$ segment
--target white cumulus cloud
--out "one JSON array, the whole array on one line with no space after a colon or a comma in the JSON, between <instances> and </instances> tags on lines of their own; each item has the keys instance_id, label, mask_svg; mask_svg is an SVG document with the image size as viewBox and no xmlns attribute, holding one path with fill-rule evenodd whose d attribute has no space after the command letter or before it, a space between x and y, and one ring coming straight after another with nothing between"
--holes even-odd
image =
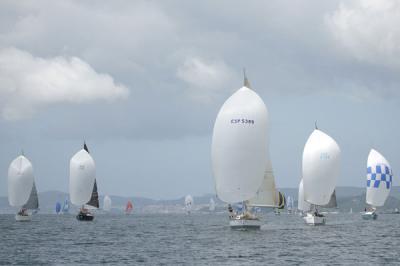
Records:
<instances>
[{"instance_id":1,"label":"white cumulus cloud","mask_svg":"<svg viewBox=\"0 0 400 266\"><path fill-rule=\"evenodd\" d=\"M130 91L125 86L115 83L112 77L107 74L97 73L89 64L77 57L62 57L42 58L34 56L28 52L11 47L0 49L0 111L3 118L9 120L14 120L29 117L34 114L37 110L47 105L63 103L71 103L75 104L88 103L99 100L110 101L127 97Z\"/></svg>"},{"instance_id":2,"label":"white cumulus cloud","mask_svg":"<svg viewBox=\"0 0 400 266\"><path fill-rule=\"evenodd\" d=\"M359 60L373 64L380 65L396 69L400 68L400 62L398 59L400 55L400 1L394 0L358 0L354 1L345 1L340 4L337 10L326 16L326 23L331 32L340 45L346 49L350 54Z\"/></svg>"},{"instance_id":3,"label":"white cumulus cloud","mask_svg":"<svg viewBox=\"0 0 400 266\"><path fill-rule=\"evenodd\" d=\"M222 61L215 60L213 61L207 61L199 57L191 56L186 58L182 64L177 68L177 77L185 82L189 85L189 89L192 96L202 101L208 101L215 96L218 92L229 84L233 76L233 71Z\"/></svg>"}]
</instances>

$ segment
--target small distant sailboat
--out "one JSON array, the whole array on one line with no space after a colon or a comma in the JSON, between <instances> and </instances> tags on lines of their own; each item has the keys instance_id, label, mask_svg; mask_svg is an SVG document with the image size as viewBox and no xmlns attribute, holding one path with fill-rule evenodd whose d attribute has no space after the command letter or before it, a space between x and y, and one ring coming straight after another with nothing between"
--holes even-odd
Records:
<instances>
[{"instance_id":1,"label":"small distant sailboat","mask_svg":"<svg viewBox=\"0 0 400 266\"><path fill-rule=\"evenodd\" d=\"M393 176L391 167L389 163L384 156L377 151L372 148L368 156L367 167L367 178L366 199L366 203L372 206L362 214L362 218L367 220L372 219L377 219L376 208L383 206L385 202L389 195L391 189Z\"/></svg>"},{"instance_id":2,"label":"small distant sailboat","mask_svg":"<svg viewBox=\"0 0 400 266\"><path fill-rule=\"evenodd\" d=\"M31 162L23 155L21 155L14 159L11 163L8 170L8 199L11 206L20 208L19 212L15 216L16 221L31 221L31 215L27 210L38 210L39 204L35 182L34 180L33 169Z\"/></svg>"},{"instance_id":3,"label":"small distant sailboat","mask_svg":"<svg viewBox=\"0 0 400 266\"><path fill-rule=\"evenodd\" d=\"M92 221L94 218L93 214L87 208L99 208L99 203L97 189L97 184L95 174L95 163L90 153L85 142L83 149L78 152L71 158L70 165L70 180L69 184L70 188L70 196L71 202L75 205L82 206L76 218L80 221Z\"/></svg>"},{"instance_id":4,"label":"small distant sailboat","mask_svg":"<svg viewBox=\"0 0 400 266\"><path fill-rule=\"evenodd\" d=\"M129 200L127 203L125 210L125 214L128 215L132 213L133 209L133 205L131 201Z\"/></svg>"},{"instance_id":5,"label":"small distant sailboat","mask_svg":"<svg viewBox=\"0 0 400 266\"><path fill-rule=\"evenodd\" d=\"M63 214L65 214L69 213L69 203L68 198L66 198L63 204L62 211Z\"/></svg>"},{"instance_id":6,"label":"small distant sailboat","mask_svg":"<svg viewBox=\"0 0 400 266\"><path fill-rule=\"evenodd\" d=\"M303 153L302 166L303 178L304 200L311 204L310 210L308 210L304 219L307 224L314 225L323 225L326 221L324 216L318 212L318 207L330 207L331 198L334 197L334 203L336 206L336 199L335 190L336 182L340 169L340 149L335 140L320 130L316 127L306 142Z\"/></svg>"},{"instance_id":7,"label":"small distant sailboat","mask_svg":"<svg viewBox=\"0 0 400 266\"><path fill-rule=\"evenodd\" d=\"M209 207L209 211L213 212L214 210L215 212L215 202L213 198L210 199Z\"/></svg>"},{"instance_id":8,"label":"small distant sailboat","mask_svg":"<svg viewBox=\"0 0 400 266\"><path fill-rule=\"evenodd\" d=\"M352 214L353 212L352 208L351 207L349 213Z\"/></svg>"},{"instance_id":9,"label":"small distant sailboat","mask_svg":"<svg viewBox=\"0 0 400 266\"><path fill-rule=\"evenodd\" d=\"M244 85L225 101L217 116L214 126L212 141L212 165L217 195L221 200L229 204L230 219L229 224L232 229L259 229L261 225L260 219L254 214L253 214L248 206L256 206L274 207L276 203L276 193L272 172L270 165L267 146L268 126L268 112L265 104L258 94L253 91L250 87L249 82L245 74L244 79ZM231 205L242 202L242 209L240 213L234 213Z\"/></svg>"},{"instance_id":10,"label":"small distant sailboat","mask_svg":"<svg viewBox=\"0 0 400 266\"><path fill-rule=\"evenodd\" d=\"M192 209L193 203L193 197L191 195L187 195L185 198L185 209L188 214L190 214Z\"/></svg>"},{"instance_id":11,"label":"small distant sailboat","mask_svg":"<svg viewBox=\"0 0 400 266\"><path fill-rule=\"evenodd\" d=\"M287 199L287 209L288 213L292 213L294 209L294 202L293 197L289 195Z\"/></svg>"},{"instance_id":12,"label":"small distant sailboat","mask_svg":"<svg viewBox=\"0 0 400 266\"><path fill-rule=\"evenodd\" d=\"M60 202L56 202L55 209L56 214L60 214L61 210L62 206L61 208L61 203Z\"/></svg>"},{"instance_id":13,"label":"small distant sailboat","mask_svg":"<svg viewBox=\"0 0 400 266\"><path fill-rule=\"evenodd\" d=\"M106 195L103 200L103 209L104 211L109 212L111 210L112 204L111 198L107 195Z\"/></svg>"}]
</instances>

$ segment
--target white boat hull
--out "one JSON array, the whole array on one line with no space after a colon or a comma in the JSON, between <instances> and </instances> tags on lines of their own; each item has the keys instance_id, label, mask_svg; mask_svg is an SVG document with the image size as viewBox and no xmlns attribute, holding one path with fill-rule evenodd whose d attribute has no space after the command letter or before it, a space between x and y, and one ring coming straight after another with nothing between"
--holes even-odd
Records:
<instances>
[{"instance_id":1,"label":"white boat hull","mask_svg":"<svg viewBox=\"0 0 400 266\"><path fill-rule=\"evenodd\" d=\"M24 222L31 221L31 215L22 215L16 214L15 216L15 220L20 222Z\"/></svg>"},{"instance_id":2,"label":"white boat hull","mask_svg":"<svg viewBox=\"0 0 400 266\"><path fill-rule=\"evenodd\" d=\"M377 216L376 212L366 212L362 214L362 218L365 220L376 220L378 215Z\"/></svg>"},{"instance_id":3,"label":"white boat hull","mask_svg":"<svg viewBox=\"0 0 400 266\"><path fill-rule=\"evenodd\" d=\"M304 217L303 218L306 224L311 225L324 225L326 221L325 217L315 216L314 214L306 213L308 214Z\"/></svg>"},{"instance_id":4,"label":"white boat hull","mask_svg":"<svg viewBox=\"0 0 400 266\"><path fill-rule=\"evenodd\" d=\"M233 219L229 222L231 229L240 229L244 230L249 229L256 229L254 230L260 229L261 225L262 224L260 220L256 219Z\"/></svg>"}]
</instances>

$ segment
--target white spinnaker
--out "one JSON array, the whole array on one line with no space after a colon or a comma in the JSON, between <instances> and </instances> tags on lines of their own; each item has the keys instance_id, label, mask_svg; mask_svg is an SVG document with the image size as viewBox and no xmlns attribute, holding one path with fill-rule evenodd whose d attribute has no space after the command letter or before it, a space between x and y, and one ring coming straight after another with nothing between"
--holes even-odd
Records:
<instances>
[{"instance_id":1,"label":"white spinnaker","mask_svg":"<svg viewBox=\"0 0 400 266\"><path fill-rule=\"evenodd\" d=\"M298 200L298 210L305 212L310 211L311 209L311 204L305 201L304 198L304 193L303 180L302 178L299 185Z\"/></svg>"},{"instance_id":2,"label":"white spinnaker","mask_svg":"<svg viewBox=\"0 0 400 266\"><path fill-rule=\"evenodd\" d=\"M112 203L111 198L107 195L106 195L103 200L103 210L106 211L110 211L112 206Z\"/></svg>"},{"instance_id":3,"label":"white spinnaker","mask_svg":"<svg viewBox=\"0 0 400 266\"><path fill-rule=\"evenodd\" d=\"M209 205L209 209L210 211L214 211L215 209L215 202L211 197Z\"/></svg>"},{"instance_id":4,"label":"white spinnaker","mask_svg":"<svg viewBox=\"0 0 400 266\"><path fill-rule=\"evenodd\" d=\"M366 203L371 205L377 207L383 206L386 200L389 195L391 187L392 171L391 167L388 161L377 151L372 148L368 156L367 167L367 182L366 199Z\"/></svg>"},{"instance_id":5,"label":"white spinnaker","mask_svg":"<svg viewBox=\"0 0 400 266\"><path fill-rule=\"evenodd\" d=\"M28 200L32 190L34 182L33 168L31 163L25 156L21 155L12 161L9 167L8 172L8 196L9 204L14 207L20 207L25 204Z\"/></svg>"},{"instance_id":6,"label":"white spinnaker","mask_svg":"<svg viewBox=\"0 0 400 266\"><path fill-rule=\"evenodd\" d=\"M82 149L73 156L70 161L70 181L69 179L70 198L71 202L76 205L84 205L90 200L95 180L95 163L93 159L89 153L83 149Z\"/></svg>"},{"instance_id":7,"label":"white spinnaker","mask_svg":"<svg viewBox=\"0 0 400 266\"><path fill-rule=\"evenodd\" d=\"M315 129L306 142L303 153L302 167L302 171L304 191L304 200L315 205L324 205L328 203L335 188L337 179L340 171L340 149L335 140L323 132L317 129Z\"/></svg>"},{"instance_id":8,"label":"white spinnaker","mask_svg":"<svg viewBox=\"0 0 400 266\"><path fill-rule=\"evenodd\" d=\"M212 164L216 190L219 198L225 202L234 203L248 200L254 197L262 184L266 168L267 152L267 124L268 114L267 109L262 99L252 90L247 87L242 87L225 101L219 112L214 125L212 144Z\"/></svg>"},{"instance_id":9,"label":"white spinnaker","mask_svg":"<svg viewBox=\"0 0 400 266\"><path fill-rule=\"evenodd\" d=\"M249 206L268 207L278 207L279 202L278 191L276 190L275 179L273 173L273 171L270 159L268 158L267 160L265 174L264 172L264 177L261 185L254 198L250 199L248 204Z\"/></svg>"},{"instance_id":10,"label":"white spinnaker","mask_svg":"<svg viewBox=\"0 0 400 266\"><path fill-rule=\"evenodd\" d=\"M193 199L191 195L187 195L185 198L185 207L187 211L190 211L192 208L193 203Z\"/></svg>"}]
</instances>

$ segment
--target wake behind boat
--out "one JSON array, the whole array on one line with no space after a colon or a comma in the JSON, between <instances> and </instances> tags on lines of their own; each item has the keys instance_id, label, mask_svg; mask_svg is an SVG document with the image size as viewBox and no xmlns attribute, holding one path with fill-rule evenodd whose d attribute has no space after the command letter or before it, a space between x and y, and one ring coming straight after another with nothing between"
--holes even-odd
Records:
<instances>
[{"instance_id":1,"label":"wake behind boat","mask_svg":"<svg viewBox=\"0 0 400 266\"><path fill-rule=\"evenodd\" d=\"M84 148L78 152L71 158L70 165L70 196L71 202L75 205L81 206L80 210L76 218L80 221L92 221L94 218L93 214L89 211L89 208L99 208L99 202L97 188L97 184L95 176L95 164L93 159L89 153L86 143L84 143Z\"/></svg>"}]
</instances>

